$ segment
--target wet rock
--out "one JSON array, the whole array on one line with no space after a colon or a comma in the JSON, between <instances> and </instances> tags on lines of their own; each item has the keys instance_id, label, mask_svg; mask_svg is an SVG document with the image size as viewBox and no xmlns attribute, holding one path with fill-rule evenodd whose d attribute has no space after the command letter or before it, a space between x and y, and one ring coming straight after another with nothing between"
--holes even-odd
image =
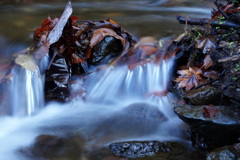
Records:
<instances>
[{"instance_id":1,"label":"wet rock","mask_svg":"<svg viewBox=\"0 0 240 160\"><path fill-rule=\"evenodd\" d=\"M145 103L134 103L123 109L124 110L120 112L124 114L126 113L132 115L138 116L140 119L140 117L143 118L148 118L157 119L162 121L166 121L167 119L163 113L161 112L157 106L155 106Z\"/></svg>"},{"instance_id":2,"label":"wet rock","mask_svg":"<svg viewBox=\"0 0 240 160\"><path fill-rule=\"evenodd\" d=\"M219 102L219 98L221 95L221 90L216 88L209 85L208 85L197 89L188 91L188 93L183 95L183 98L187 103L197 105L203 105L214 104L218 104Z\"/></svg>"},{"instance_id":3,"label":"wet rock","mask_svg":"<svg viewBox=\"0 0 240 160\"><path fill-rule=\"evenodd\" d=\"M82 143L81 138L77 137L73 138L65 138L52 135L39 135L35 140L32 146L20 150L20 152L27 156L37 160L38 159L63 159L74 160L79 159L82 155Z\"/></svg>"},{"instance_id":4,"label":"wet rock","mask_svg":"<svg viewBox=\"0 0 240 160\"><path fill-rule=\"evenodd\" d=\"M46 69L45 82L45 100L48 101L53 101L53 100L62 102L69 101L70 94L69 87L70 72L67 65L66 61L62 54L57 54L54 59L49 69L47 71Z\"/></svg>"},{"instance_id":5,"label":"wet rock","mask_svg":"<svg viewBox=\"0 0 240 160\"><path fill-rule=\"evenodd\" d=\"M186 105L180 104L174 108L175 112L178 116L180 118L190 126L189 132L191 136L192 142L195 147L201 149L208 150L223 146L228 145L235 143L237 143L240 136L240 123L239 119L240 113L232 109L228 106L215 106L218 111L215 117L208 117L203 113L203 109L204 105L200 106Z\"/></svg>"},{"instance_id":6,"label":"wet rock","mask_svg":"<svg viewBox=\"0 0 240 160\"><path fill-rule=\"evenodd\" d=\"M123 47L120 40L116 39L116 38L111 36L107 36L92 49L92 52L90 58L88 60L89 63L93 65L97 65L107 63L110 59L115 58L121 54L123 50Z\"/></svg>"},{"instance_id":7,"label":"wet rock","mask_svg":"<svg viewBox=\"0 0 240 160\"><path fill-rule=\"evenodd\" d=\"M160 111L159 110L157 106L154 106L147 103L134 103L116 112L116 113L102 119L96 127L97 128L93 128L93 133L99 133L92 137L93 141L95 141L95 145L99 145L109 143L113 141L117 141L123 139L137 138L139 137L148 136L154 134L159 128L161 124L164 125L164 124L167 120L166 116Z\"/></svg>"},{"instance_id":8,"label":"wet rock","mask_svg":"<svg viewBox=\"0 0 240 160\"><path fill-rule=\"evenodd\" d=\"M235 160L240 159L240 143L236 143L238 144L234 144L232 145L226 146L219 148L213 150L208 153L207 154L206 159L209 160Z\"/></svg>"},{"instance_id":9,"label":"wet rock","mask_svg":"<svg viewBox=\"0 0 240 160\"><path fill-rule=\"evenodd\" d=\"M152 160L184 160L191 160L197 158L195 157L202 158L203 158L203 155L190 148L191 147L182 142L169 142L149 141L136 141L132 142L126 142L114 143L109 146L111 151L115 154L119 156L124 157L131 159Z\"/></svg>"},{"instance_id":10,"label":"wet rock","mask_svg":"<svg viewBox=\"0 0 240 160\"><path fill-rule=\"evenodd\" d=\"M109 146L112 151L113 152L117 155L129 158L135 158L139 157L150 156L160 151L163 152L170 152L170 144L166 142L160 143L162 142L150 141L148 142L130 142L114 143Z\"/></svg>"}]
</instances>

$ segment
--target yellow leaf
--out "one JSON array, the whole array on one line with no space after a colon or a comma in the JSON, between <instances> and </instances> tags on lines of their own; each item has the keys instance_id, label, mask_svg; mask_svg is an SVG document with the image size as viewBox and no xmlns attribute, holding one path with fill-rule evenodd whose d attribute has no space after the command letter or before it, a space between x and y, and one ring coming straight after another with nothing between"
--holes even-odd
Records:
<instances>
[{"instance_id":1,"label":"yellow leaf","mask_svg":"<svg viewBox=\"0 0 240 160\"><path fill-rule=\"evenodd\" d=\"M24 68L33 72L37 72L38 71L38 67L35 61L32 56L33 55L25 54L20 54L22 55L18 55L15 60L15 63L18 64Z\"/></svg>"}]
</instances>

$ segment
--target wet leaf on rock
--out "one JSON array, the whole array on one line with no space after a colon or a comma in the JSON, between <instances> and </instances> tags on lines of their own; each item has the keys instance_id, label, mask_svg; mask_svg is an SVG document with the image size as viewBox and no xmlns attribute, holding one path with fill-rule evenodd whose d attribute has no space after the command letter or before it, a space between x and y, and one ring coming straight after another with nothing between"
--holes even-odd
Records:
<instances>
[{"instance_id":1,"label":"wet leaf on rock","mask_svg":"<svg viewBox=\"0 0 240 160\"><path fill-rule=\"evenodd\" d=\"M185 87L187 91L193 88L194 87L196 87L204 81L200 75L202 74L202 70L196 67L192 68L193 67L189 67L189 69L182 70L178 70L178 74L180 74L180 75L175 81L179 83L178 86L178 88L183 88Z\"/></svg>"},{"instance_id":2,"label":"wet leaf on rock","mask_svg":"<svg viewBox=\"0 0 240 160\"><path fill-rule=\"evenodd\" d=\"M123 47L124 45L125 47L126 40L121 36L117 34L114 30L107 28L101 28L94 30L90 40L89 48L86 55L85 56L86 60L87 59L91 57L93 47L94 47L108 36L113 37L121 41Z\"/></svg>"},{"instance_id":3,"label":"wet leaf on rock","mask_svg":"<svg viewBox=\"0 0 240 160\"><path fill-rule=\"evenodd\" d=\"M15 60L15 63L18 64L24 68L33 72L37 72L38 71L38 67L33 57L31 56L33 55L27 54L20 54L22 55L18 55Z\"/></svg>"},{"instance_id":4,"label":"wet leaf on rock","mask_svg":"<svg viewBox=\"0 0 240 160\"><path fill-rule=\"evenodd\" d=\"M218 111L216 107L213 105L211 104L205 107L203 107L203 113L209 118L215 117L217 115Z\"/></svg>"}]
</instances>

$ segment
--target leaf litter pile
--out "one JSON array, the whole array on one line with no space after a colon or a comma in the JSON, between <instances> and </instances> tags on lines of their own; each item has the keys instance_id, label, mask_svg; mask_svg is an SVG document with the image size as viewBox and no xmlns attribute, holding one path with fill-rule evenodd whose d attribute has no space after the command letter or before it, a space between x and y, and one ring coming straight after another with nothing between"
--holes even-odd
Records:
<instances>
[{"instance_id":1,"label":"leaf litter pile","mask_svg":"<svg viewBox=\"0 0 240 160\"><path fill-rule=\"evenodd\" d=\"M222 94L217 98L220 100L213 102L217 105L227 105L240 106L240 60L240 39L239 35L240 19L240 1L223 1L213 0L213 9L211 18L195 18L178 16L177 19L180 23L185 25L185 30L183 34L179 35L169 47L171 50L178 48L179 50L176 55L177 62L174 83L177 84L173 87L181 99L184 95L188 95L192 93L196 93L197 89L210 86L218 90ZM213 117L217 115L217 110L212 104L208 104L208 106L203 109L203 113L208 117Z\"/></svg>"},{"instance_id":2,"label":"leaf litter pile","mask_svg":"<svg viewBox=\"0 0 240 160\"><path fill-rule=\"evenodd\" d=\"M226 1L222 2L214 0L214 5L211 18L207 19L201 19L177 16L178 21L185 25L185 32L174 39L169 37L158 40L152 37L143 37L139 41L114 21L110 19L106 19L98 21L87 21L79 20L77 16L72 16L73 9L69 0L61 17L52 19L48 17L43 21L40 27L34 30L34 42L32 46L18 53L14 54L14 61L4 63L1 67L0 83L2 84L7 82L11 76L10 70L17 65L19 65L33 72L40 72L37 65L42 58L49 54L50 62L45 73L45 97L47 101L55 100L60 101L70 101L73 95L79 94L80 96L84 95L84 89L76 93L71 93L70 84L74 83L75 78L80 76L83 78L89 74L98 70L103 69L105 65L120 65L123 63L127 64L129 69L132 70L139 65L143 65L149 62L159 63L161 59L166 59L176 55L176 72L174 82L179 90L186 92L199 88L206 85L210 85L223 90L224 96L235 97L234 103L240 104L240 94L232 95L231 86L235 86L235 88L240 88L240 78L239 74L240 70L240 60L239 30L240 24L239 1Z\"/></svg>"}]
</instances>

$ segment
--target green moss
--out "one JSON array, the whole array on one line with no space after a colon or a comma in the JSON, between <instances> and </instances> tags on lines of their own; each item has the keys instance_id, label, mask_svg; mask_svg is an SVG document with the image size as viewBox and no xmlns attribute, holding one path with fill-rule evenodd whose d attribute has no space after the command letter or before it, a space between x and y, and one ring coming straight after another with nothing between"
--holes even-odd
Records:
<instances>
[{"instance_id":1,"label":"green moss","mask_svg":"<svg viewBox=\"0 0 240 160\"><path fill-rule=\"evenodd\" d=\"M233 70L236 72L240 71L240 62L238 62Z\"/></svg>"}]
</instances>

